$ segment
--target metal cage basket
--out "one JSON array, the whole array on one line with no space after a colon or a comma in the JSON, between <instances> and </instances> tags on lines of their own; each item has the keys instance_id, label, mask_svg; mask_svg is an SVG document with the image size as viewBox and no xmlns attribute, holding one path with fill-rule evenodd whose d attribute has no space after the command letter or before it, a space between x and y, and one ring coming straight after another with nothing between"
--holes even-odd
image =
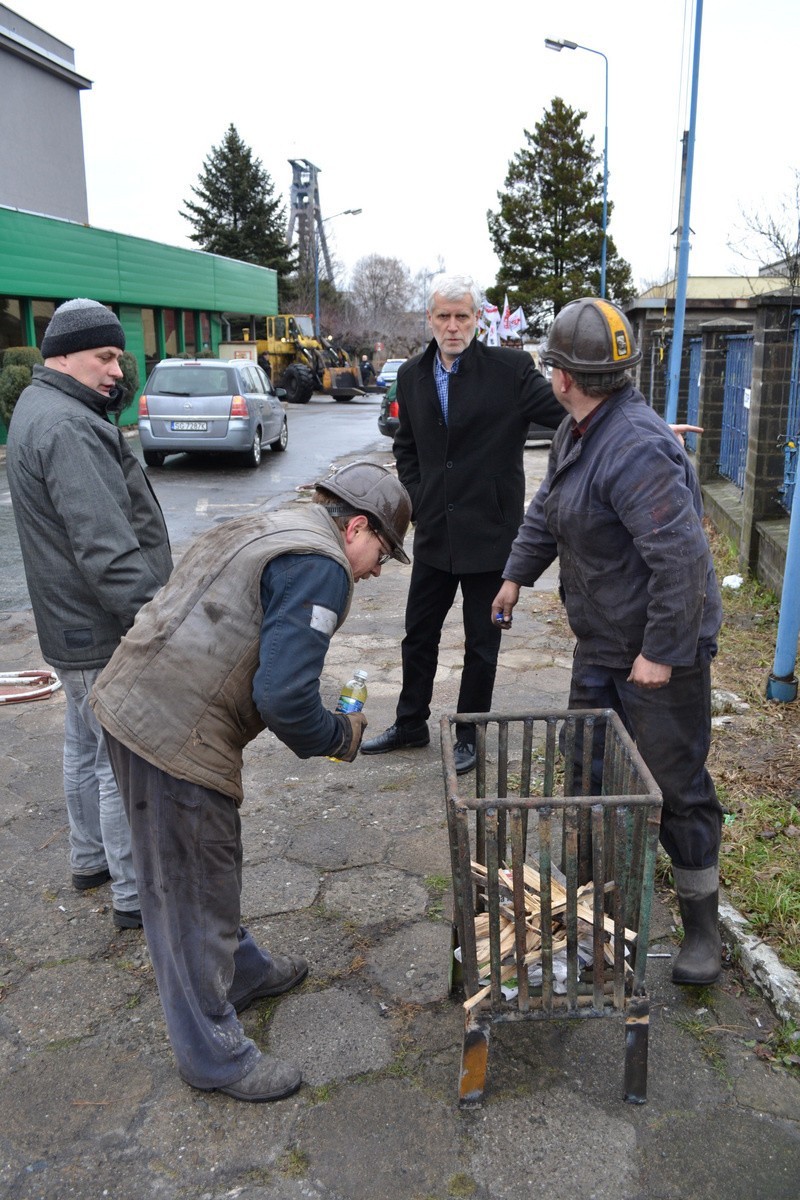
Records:
<instances>
[{"instance_id":1,"label":"metal cage basket","mask_svg":"<svg viewBox=\"0 0 800 1200\"><path fill-rule=\"evenodd\" d=\"M443 770L453 880L455 953L466 998L459 1099L462 1106L481 1102L485 1086L491 1024L529 1019L574 1019L617 1016L626 1022L624 1099L641 1104L646 1098L649 1001L645 987L645 970L661 809L661 794L617 714L608 709L520 714L447 714L441 720ZM477 757L474 796L464 794L464 783L456 775L453 751L456 724L475 724ZM592 795L592 759L597 777L602 764L601 794Z\"/></svg>"}]
</instances>

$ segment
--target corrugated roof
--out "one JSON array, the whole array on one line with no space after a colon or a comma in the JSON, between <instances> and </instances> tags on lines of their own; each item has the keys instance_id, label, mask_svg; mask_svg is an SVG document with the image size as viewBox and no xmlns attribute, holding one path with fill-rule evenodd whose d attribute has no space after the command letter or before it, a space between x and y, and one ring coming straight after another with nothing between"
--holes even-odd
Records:
<instances>
[{"instance_id":1,"label":"corrugated roof","mask_svg":"<svg viewBox=\"0 0 800 1200\"><path fill-rule=\"evenodd\" d=\"M687 300L723 300L750 299L754 296L786 288L789 282L785 275L773 276L727 276L689 277L687 281ZM654 299L674 299L676 292L676 280L671 280L664 284L653 286L639 296L639 300Z\"/></svg>"}]
</instances>

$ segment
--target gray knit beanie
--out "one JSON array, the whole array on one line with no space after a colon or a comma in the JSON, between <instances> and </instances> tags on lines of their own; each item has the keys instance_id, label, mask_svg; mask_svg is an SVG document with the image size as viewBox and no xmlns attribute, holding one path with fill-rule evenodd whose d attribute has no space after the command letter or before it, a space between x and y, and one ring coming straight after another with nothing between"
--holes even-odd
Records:
<instances>
[{"instance_id":1,"label":"gray knit beanie","mask_svg":"<svg viewBox=\"0 0 800 1200\"><path fill-rule=\"evenodd\" d=\"M114 313L102 304L86 298L77 298L66 302L56 309L46 329L41 348L43 359L104 346L111 346L125 350L125 336L122 326Z\"/></svg>"}]
</instances>

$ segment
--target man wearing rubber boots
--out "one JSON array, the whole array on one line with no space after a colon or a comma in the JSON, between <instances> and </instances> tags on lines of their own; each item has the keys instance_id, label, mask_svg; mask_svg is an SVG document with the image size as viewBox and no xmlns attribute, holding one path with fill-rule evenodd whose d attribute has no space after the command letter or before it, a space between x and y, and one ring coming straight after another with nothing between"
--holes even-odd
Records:
<instances>
[{"instance_id":1,"label":"man wearing rubber boots","mask_svg":"<svg viewBox=\"0 0 800 1200\"><path fill-rule=\"evenodd\" d=\"M569 700L570 708L611 708L622 717L663 794L661 841L670 856L685 936L673 968L673 980L680 984L711 984L718 978L722 960L718 924L718 863L723 813L705 763L710 743L710 665L721 620L721 600L702 520L701 495L695 472L676 436L633 386L626 371L642 359L625 314L606 301L586 297L564 307L552 325L542 359L551 366L553 391L569 415L554 438L545 480L530 505L503 572L505 582L493 603L491 617L508 629L521 586L530 586L558 556L562 597L577 641ZM592 792L600 793L604 734L598 729L593 747Z\"/></svg>"},{"instance_id":2,"label":"man wearing rubber boots","mask_svg":"<svg viewBox=\"0 0 800 1200\"><path fill-rule=\"evenodd\" d=\"M274 956L259 947L240 921L242 849L238 807L243 800L241 775L243 747L267 727L299 757L330 756L353 762L367 721L362 713L327 712L320 699L319 679L331 637L348 615L355 581L377 575L389 557L409 563L402 547L412 508L406 490L386 467L358 461L319 481L310 507L232 519L196 540L160 594L144 608L97 682L91 704L104 730L130 823L143 922L170 1039L183 1080L200 1090L219 1090L242 1101L273 1101L296 1091L302 1080L295 1066L263 1055L246 1035L236 1015L257 998L283 993L306 977L308 965L299 955Z\"/></svg>"}]
</instances>

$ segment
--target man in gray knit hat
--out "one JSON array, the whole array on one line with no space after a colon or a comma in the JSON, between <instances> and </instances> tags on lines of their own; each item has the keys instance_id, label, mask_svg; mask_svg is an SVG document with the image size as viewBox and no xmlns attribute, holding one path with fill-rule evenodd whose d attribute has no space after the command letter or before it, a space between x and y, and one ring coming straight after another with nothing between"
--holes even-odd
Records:
<instances>
[{"instance_id":1,"label":"man in gray knit hat","mask_svg":"<svg viewBox=\"0 0 800 1200\"><path fill-rule=\"evenodd\" d=\"M90 299L73 299L57 308L46 330L41 348L45 366L34 366L32 383L19 397L10 427L7 451L8 478L30 596L43 657L59 674L65 694L64 786L70 829L72 885L81 892L111 880L114 926L135 929L141 922L128 825L99 724L87 703L91 687L142 606L166 582L172 567L168 536L161 510L138 460L109 415L119 412L125 400L120 363L126 335L112 310Z\"/></svg>"}]
</instances>

